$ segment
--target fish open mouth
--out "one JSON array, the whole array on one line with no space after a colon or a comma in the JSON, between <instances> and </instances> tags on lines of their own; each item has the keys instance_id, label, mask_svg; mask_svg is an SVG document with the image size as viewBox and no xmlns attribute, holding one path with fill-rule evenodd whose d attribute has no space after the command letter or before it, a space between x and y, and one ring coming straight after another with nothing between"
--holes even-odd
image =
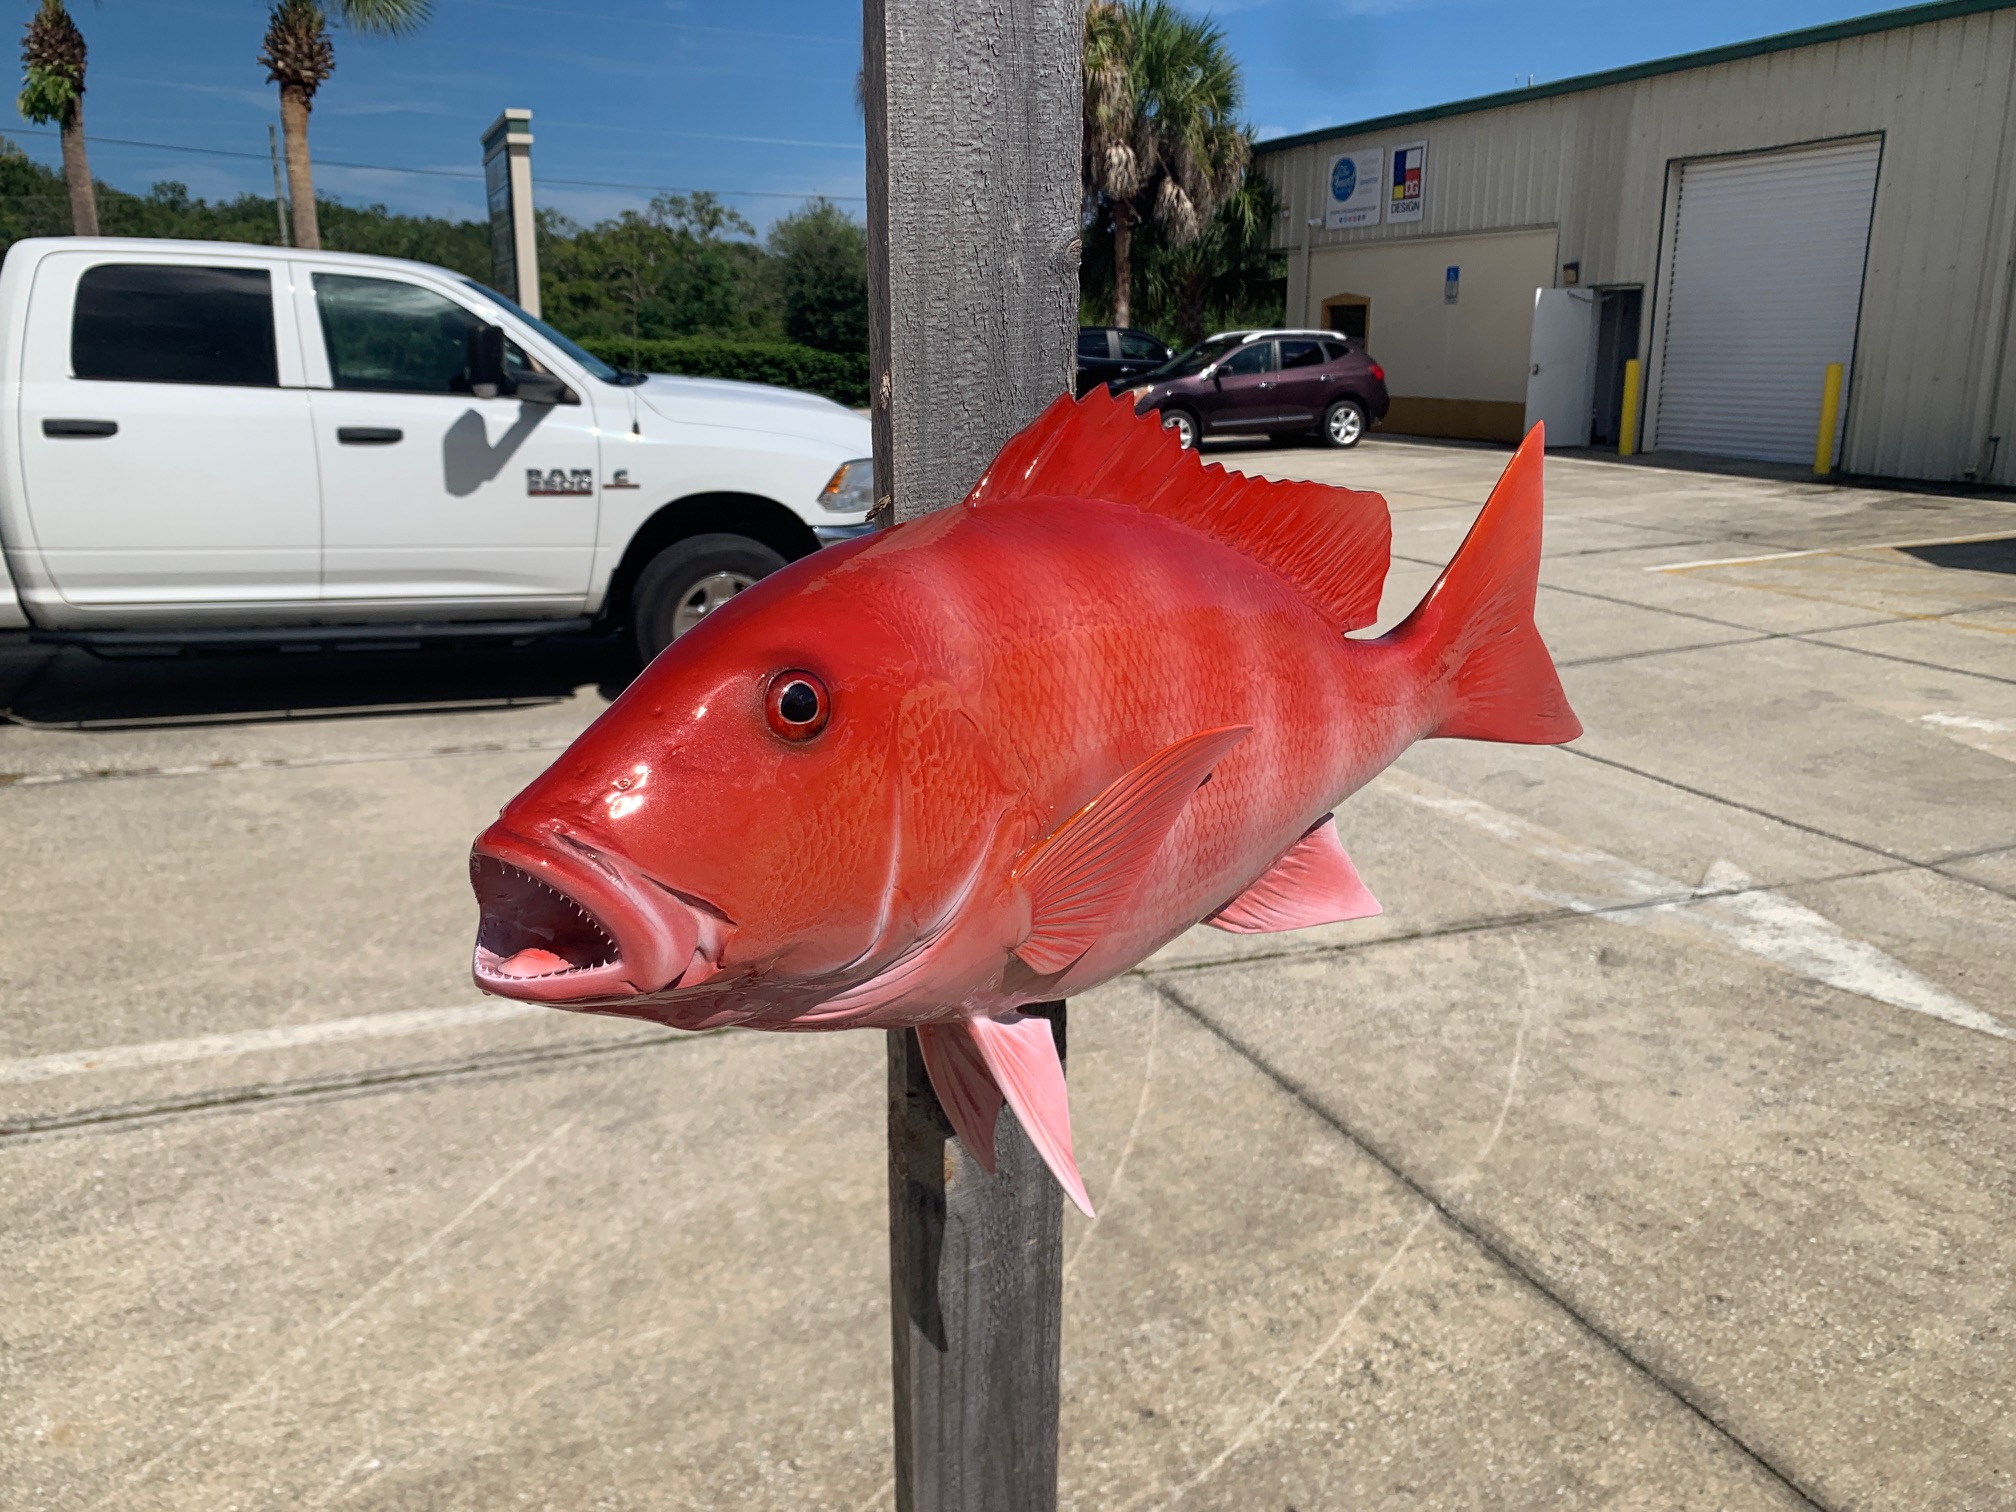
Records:
<instances>
[{"instance_id":1,"label":"fish open mouth","mask_svg":"<svg viewBox=\"0 0 2016 1512\"><path fill-rule=\"evenodd\" d=\"M471 880L482 910L475 956L477 976L507 982L524 982L599 971L622 964L622 952L614 936L586 906L527 871L491 856L478 855L471 857Z\"/></svg>"},{"instance_id":2,"label":"fish open mouth","mask_svg":"<svg viewBox=\"0 0 2016 1512\"><path fill-rule=\"evenodd\" d=\"M534 836L516 832L499 823L481 836L470 857L471 882L482 914L471 967L478 987L491 994L561 1006L601 1005L666 992L713 975L722 943L721 923L649 879L621 857L557 826L542 827Z\"/></svg>"}]
</instances>

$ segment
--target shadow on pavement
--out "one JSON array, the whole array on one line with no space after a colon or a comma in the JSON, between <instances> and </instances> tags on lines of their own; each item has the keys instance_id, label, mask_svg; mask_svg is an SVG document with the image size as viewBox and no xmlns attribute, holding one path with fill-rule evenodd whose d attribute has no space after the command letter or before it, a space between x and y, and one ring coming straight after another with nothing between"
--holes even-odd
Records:
<instances>
[{"instance_id":1,"label":"shadow on pavement","mask_svg":"<svg viewBox=\"0 0 2016 1512\"><path fill-rule=\"evenodd\" d=\"M474 710L566 700L587 683L613 698L637 670L624 647L614 640L556 639L524 647L350 651L260 651L105 657L81 649L22 646L0 648L0 719L28 726L89 727L261 722L271 720Z\"/></svg>"},{"instance_id":2,"label":"shadow on pavement","mask_svg":"<svg viewBox=\"0 0 2016 1512\"><path fill-rule=\"evenodd\" d=\"M1898 548L1905 554L1937 567L1987 573L2016 574L2016 535L1986 540L1944 543Z\"/></svg>"}]
</instances>

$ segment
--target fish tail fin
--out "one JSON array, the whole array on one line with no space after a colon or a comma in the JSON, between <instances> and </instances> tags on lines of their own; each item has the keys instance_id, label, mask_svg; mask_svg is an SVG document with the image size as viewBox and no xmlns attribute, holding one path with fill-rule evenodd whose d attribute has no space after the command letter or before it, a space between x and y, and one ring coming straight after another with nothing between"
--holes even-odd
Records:
<instances>
[{"instance_id":1,"label":"fish tail fin","mask_svg":"<svg viewBox=\"0 0 2016 1512\"><path fill-rule=\"evenodd\" d=\"M1410 655L1433 690L1429 735L1526 744L1560 744L1583 733L1532 617L1541 555L1543 498L1543 428L1536 424L1516 452L1451 562L1420 604L1385 640Z\"/></svg>"}]
</instances>

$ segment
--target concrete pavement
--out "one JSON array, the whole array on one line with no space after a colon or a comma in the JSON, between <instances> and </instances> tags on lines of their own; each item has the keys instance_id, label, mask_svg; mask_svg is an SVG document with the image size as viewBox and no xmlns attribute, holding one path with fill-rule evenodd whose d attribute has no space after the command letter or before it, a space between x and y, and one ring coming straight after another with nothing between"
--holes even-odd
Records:
<instances>
[{"instance_id":1,"label":"concrete pavement","mask_svg":"<svg viewBox=\"0 0 2016 1512\"><path fill-rule=\"evenodd\" d=\"M1554 458L1540 620L1588 733L1570 749L1424 744L1338 815L1383 917L1285 937L1198 932L1073 1008L1076 1143L1100 1219L1067 1214L1063 1501L1073 1508L1978 1508L2016 1504L2016 1120L2016 585L2011 504L1733 477ZM687 1035L482 1004L467 987L467 840L602 704L591 659L554 652L520 660L329 659L188 665L60 663L13 679L28 725L0 726L0 993L0 1486L23 1508L889 1506L880 1037ZM1221 461L1385 491L1396 515L1389 622L1433 581L1505 458L1490 449L1373 441L1352 455L1255 447Z\"/></svg>"}]
</instances>

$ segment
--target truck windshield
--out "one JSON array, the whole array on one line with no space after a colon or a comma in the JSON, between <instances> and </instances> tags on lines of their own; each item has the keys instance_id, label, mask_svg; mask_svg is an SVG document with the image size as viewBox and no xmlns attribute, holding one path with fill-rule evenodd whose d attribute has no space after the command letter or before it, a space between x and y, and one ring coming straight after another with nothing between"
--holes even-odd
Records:
<instances>
[{"instance_id":1,"label":"truck windshield","mask_svg":"<svg viewBox=\"0 0 2016 1512\"><path fill-rule=\"evenodd\" d=\"M1157 381L1193 376L1240 344L1240 337L1213 338L1186 350L1145 376Z\"/></svg>"},{"instance_id":2,"label":"truck windshield","mask_svg":"<svg viewBox=\"0 0 2016 1512\"><path fill-rule=\"evenodd\" d=\"M561 349L597 379L616 385L628 385L641 382L644 375L619 369L587 351L550 325L525 311L512 300L497 291L470 279L464 279L468 286L507 310Z\"/></svg>"}]
</instances>

